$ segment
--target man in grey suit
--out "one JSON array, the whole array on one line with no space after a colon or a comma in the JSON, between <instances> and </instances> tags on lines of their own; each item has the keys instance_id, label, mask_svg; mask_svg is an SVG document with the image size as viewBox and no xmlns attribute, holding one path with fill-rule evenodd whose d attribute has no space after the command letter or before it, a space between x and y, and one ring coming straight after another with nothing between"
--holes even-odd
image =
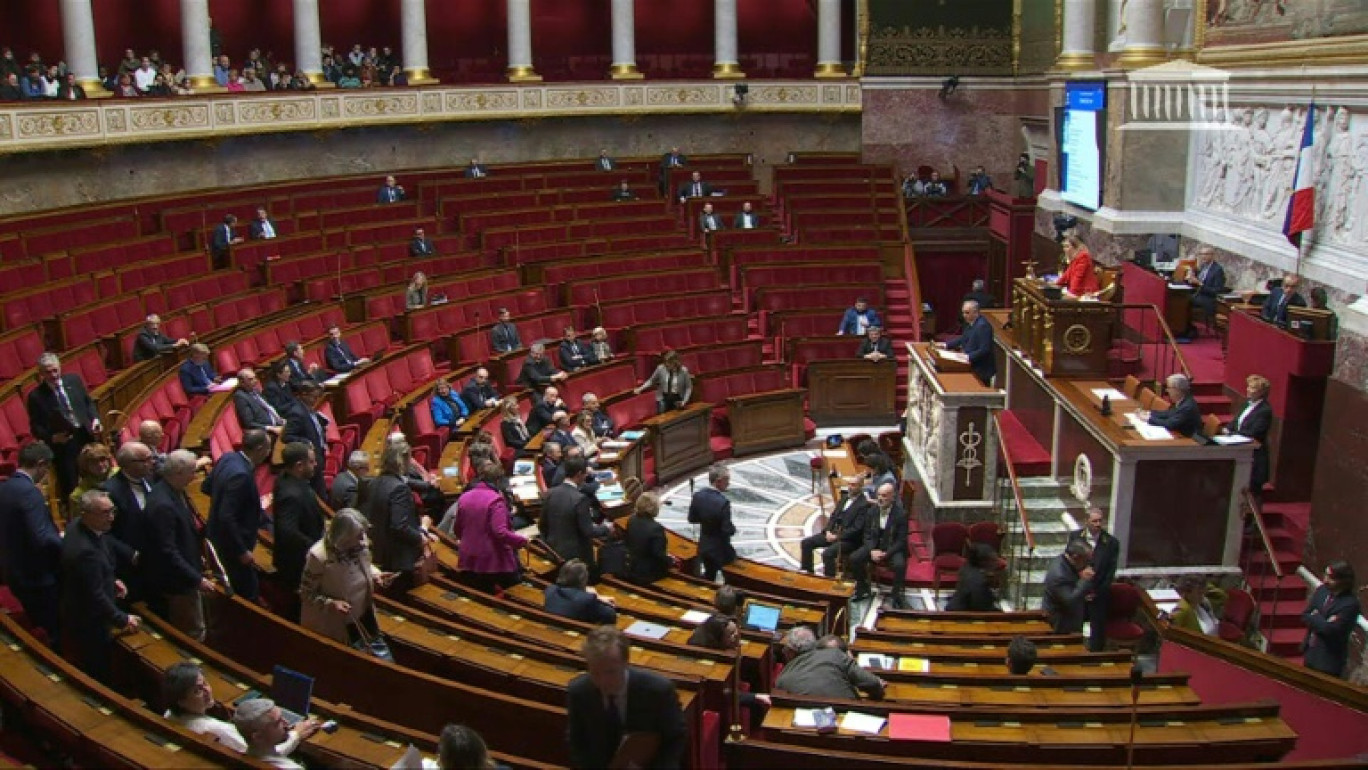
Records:
<instances>
[{"instance_id":1,"label":"man in grey suit","mask_svg":"<svg viewBox=\"0 0 1368 770\"><path fill-rule=\"evenodd\" d=\"M633 766L663 770L681 767L686 746L685 722L674 683L656 673L629 665L630 640L615 627L604 625L589 631L582 648L588 672L572 680L567 689L568 739L572 768L603 768L611 766ZM653 735L656 741L635 741L632 736ZM612 761L620 750L623 755L620 762Z\"/></svg>"},{"instance_id":2,"label":"man in grey suit","mask_svg":"<svg viewBox=\"0 0 1368 770\"><path fill-rule=\"evenodd\" d=\"M1091 550L1085 540L1073 539L1068 542L1064 552L1048 571L1045 578L1042 608L1046 613L1055 634L1075 634L1081 632L1084 622L1088 595L1093 589L1094 569L1090 566Z\"/></svg>"},{"instance_id":3,"label":"man in grey suit","mask_svg":"<svg viewBox=\"0 0 1368 770\"><path fill-rule=\"evenodd\" d=\"M876 676L858 665L847 652L835 647L819 647L814 631L805 626L795 626L784 638L785 667L775 683L775 688L792 694L822 698L859 699L861 690L874 699L882 699L886 684Z\"/></svg>"},{"instance_id":4,"label":"man in grey suit","mask_svg":"<svg viewBox=\"0 0 1368 770\"><path fill-rule=\"evenodd\" d=\"M564 479L548 491L538 526L546 543L564 560L580 559L589 567L591 579L596 578L597 569L594 554L592 538L608 536L607 526L593 524L590 499L579 490L586 478L587 462L583 456L568 457L563 463Z\"/></svg>"},{"instance_id":5,"label":"man in grey suit","mask_svg":"<svg viewBox=\"0 0 1368 770\"><path fill-rule=\"evenodd\" d=\"M1157 411L1139 411L1139 417L1150 425L1162 427L1189 438L1202 429L1202 416L1198 405L1192 394L1191 382L1185 375L1176 373L1169 376L1166 381L1166 394L1173 405L1169 409Z\"/></svg>"},{"instance_id":6,"label":"man in grey suit","mask_svg":"<svg viewBox=\"0 0 1368 770\"><path fill-rule=\"evenodd\" d=\"M284 429L286 421L266 399L262 394L260 381L253 369L244 368L237 374L238 384L233 397L235 412L242 430L258 429L263 430L275 437L279 437Z\"/></svg>"}]
</instances>

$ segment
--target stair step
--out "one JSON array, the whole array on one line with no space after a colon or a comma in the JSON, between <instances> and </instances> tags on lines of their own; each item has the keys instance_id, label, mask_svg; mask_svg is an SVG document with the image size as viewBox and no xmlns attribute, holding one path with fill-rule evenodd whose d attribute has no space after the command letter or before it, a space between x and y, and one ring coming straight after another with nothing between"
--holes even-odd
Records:
<instances>
[{"instance_id":1,"label":"stair step","mask_svg":"<svg viewBox=\"0 0 1368 770\"><path fill-rule=\"evenodd\" d=\"M1275 611L1275 603L1271 601L1263 601L1259 603L1261 628L1270 629L1298 628L1304 631L1305 627L1301 619L1301 613L1304 603L1300 601L1292 601L1281 599L1276 604L1276 615Z\"/></svg>"},{"instance_id":2,"label":"stair step","mask_svg":"<svg viewBox=\"0 0 1368 770\"><path fill-rule=\"evenodd\" d=\"M1299 654L1306 634L1305 628L1275 628L1270 631L1265 632L1265 636L1269 641L1269 651L1276 655Z\"/></svg>"}]
</instances>

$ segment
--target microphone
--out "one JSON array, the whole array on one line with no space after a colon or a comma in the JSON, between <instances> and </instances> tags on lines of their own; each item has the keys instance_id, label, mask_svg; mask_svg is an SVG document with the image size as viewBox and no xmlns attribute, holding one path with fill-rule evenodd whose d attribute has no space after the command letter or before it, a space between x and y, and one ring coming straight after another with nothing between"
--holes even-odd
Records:
<instances>
[{"instance_id":1,"label":"microphone","mask_svg":"<svg viewBox=\"0 0 1368 770\"><path fill-rule=\"evenodd\" d=\"M1143 681L1144 672L1138 662L1134 662L1130 672L1131 694L1131 708L1129 734L1126 749L1126 770L1132 770L1134 756L1136 724L1138 719L1138 704L1140 687Z\"/></svg>"}]
</instances>

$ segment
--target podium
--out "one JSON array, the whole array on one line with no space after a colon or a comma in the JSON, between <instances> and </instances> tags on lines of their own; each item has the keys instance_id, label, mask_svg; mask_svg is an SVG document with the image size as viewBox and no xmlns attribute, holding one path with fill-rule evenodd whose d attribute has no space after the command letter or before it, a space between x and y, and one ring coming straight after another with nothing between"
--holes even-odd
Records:
<instances>
[{"instance_id":1,"label":"podium","mask_svg":"<svg viewBox=\"0 0 1368 770\"><path fill-rule=\"evenodd\" d=\"M908 344L908 404L904 450L922 480L925 493L937 511L936 521L942 520L941 511L947 508L988 508L993 505L997 484L998 437L991 424L994 415L1004 407L1006 395L1003 391L982 385L973 374L954 365L954 359L937 356L938 351L926 343Z\"/></svg>"},{"instance_id":2,"label":"podium","mask_svg":"<svg viewBox=\"0 0 1368 770\"><path fill-rule=\"evenodd\" d=\"M1055 296L1055 291L1037 279L1026 277L1016 279L1013 285L1011 321L1016 340L1022 352L1039 366L1048 377L1105 378L1108 370L1108 355L1119 319L1117 307L1109 302L1066 299Z\"/></svg>"},{"instance_id":3,"label":"podium","mask_svg":"<svg viewBox=\"0 0 1368 770\"><path fill-rule=\"evenodd\" d=\"M865 425L870 424L887 424L895 414L896 362L892 360L873 362L857 358L845 360L824 360L810 361L807 365L809 404L809 417L819 424Z\"/></svg>"},{"instance_id":4,"label":"podium","mask_svg":"<svg viewBox=\"0 0 1368 770\"><path fill-rule=\"evenodd\" d=\"M713 461L710 440L710 425L713 405L709 403L692 403L681 409L670 411L644 420L642 424L650 430L657 483L664 484L708 466Z\"/></svg>"}]
</instances>

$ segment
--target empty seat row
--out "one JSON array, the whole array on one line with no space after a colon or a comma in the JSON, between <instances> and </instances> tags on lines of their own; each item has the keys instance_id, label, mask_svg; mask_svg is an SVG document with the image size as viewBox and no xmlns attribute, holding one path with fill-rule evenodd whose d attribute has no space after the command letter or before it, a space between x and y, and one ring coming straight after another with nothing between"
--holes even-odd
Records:
<instances>
[{"instance_id":1,"label":"empty seat row","mask_svg":"<svg viewBox=\"0 0 1368 770\"><path fill-rule=\"evenodd\" d=\"M294 194L293 199L296 216L302 213L334 210L357 207L375 203L377 198L377 184L371 183L362 185L343 188L332 187L310 192Z\"/></svg>"},{"instance_id":2,"label":"empty seat row","mask_svg":"<svg viewBox=\"0 0 1368 770\"><path fill-rule=\"evenodd\" d=\"M332 230L349 228L359 225L386 222L402 219L415 219L422 218L417 201L410 201L380 205L375 204L375 191L371 189L369 198L360 205L339 209L324 208L315 212L295 214L295 222L299 230Z\"/></svg>"},{"instance_id":3,"label":"empty seat row","mask_svg":"<svg viewBox=\"0 0 1368 770\"><path fill-rule=\"evenodd\" d=\"M372 423L387 412L399 398L425 383L430 383L437 377L437 369L427 346L415 346L401 354L373 363L346 380L339 403L341 407L339 417L341 423L355 425L362 436L368 431Z\"/></svg>"},{"instance_id":4,"label":"empty seat row","mask_svg":"<svg viewBox=\"0 0 1368 770\"><path fill-rule=\"evenodd\" d=\"M729 291L713 289L706 291L671 295L631 301L618 301L603 307L597 324L609 329L617 330L639 325L660 323L665 321L726 316L732 312L732 301ZM589 319L595 316L595 307L584 308L586 321L581 325L587 327L591 325Z\"/></svg>"},{"instance_id":5,"label":"empty seat row","mask_svg":"<svg viewBox=\"0 0 1368 770\"><path fill-rule=\"evenodd\" d=\"M44 285L40 288L10 294L0 301L5 329L12 329L45 320L94 302L97 298L96 284L89 275L84 275Z\"/></svg>"},{"instance_id":6,"label":"empty seat row","mask_svg":"<svg viewBox=\"0 0 1368 770\"><path fill-rule=\"evenodd\" d=\"M143 298L136 294L132 294L109 299L68 312L59 317L57 325L57 345L64 350L89 343L142 323L146 315Z\"/></svg>"},{"instance_id":7,"label":"empty seat row","mask_svg":"<svg viewBox=\"0 0 1368 770\"><path fill-rule=\"evenodd\" d=\"M306 342L322 336L331 325L343 325L345 319L340 306L332 305L317 308L301 315L291 317L244 335L224 344L217 346L213 352L216 370L226 376L232 375L245 366L261 365L280 355L286 343L292 341ZM265 313L247 318L260 318Z\"/></svg>"},{"instance_id":8,"label":"empty seat row","mask_svg":"<svg viewBox=\"0 0 1368 770\"><path fill-rule=\"evenodd\" d=\"M163 302L162 306L168 310L173 310L232 296L247 291L250 287L250 278L245 273L235 270L214 271L204 275L179 281L162 289ZM156 308L148 308L152 311L164 312Z\"/></svg>"},{"instance_id":9,"label":"empty seat row","mask_svg":"<svg viewBox=\"0 0 1368 770\"><path fill-rule=\"evenodd\" d=\"M428 341L482 327L486 332L497 320L498 311L502 308L508 309L518 324L528 315L545 312L547 304L545 290L532 289L511 293L505 293L461 300L414 310L398 316L388 315L371 316L368 305L367 318L393 318L401 338L408 342Z\"/></svg>"},{"instance_id":10,"label":"empty seat row","mask_svg":"<svg viewBox=\"0 0 1368 770\"><path fill-rule=\"evenodd\" d=\"M205 400L203 396L189 396L183 389L177 371L173 370L158 380L155 386L143 394L143 398L128 405L125 411L128 417L122 432L122 441L137 440L140 423L149 420L159 422L163 427L164 437L162 446L152 449L165 452L179 447L183 432L194 412Z\"/></svg>"},{"instance_id":11,"label":"empty seat row","mask_svg":"<svg viewBox=\"0 0 1368 770\"><path fill-rule=\"evenodd\" d=\"M382 321L374 321L352 326L341 329L343 340L357 358L368 358L375 359L389 348L390 344L389 332L386 323ZM304 357L307 364L316 364L325 371L333 371L327 364L325 350L330 338L324 337L308 343L304 348Z\"/></svg>"},{"instance_id":12,"label":"empty seat row","mask_svg":"<svg viewBox=\"0 0 1368 770\"><path fill-rule=\"evenodd\" d=\"M571 306L584 306L601 302L614 302L647 296L673 294L709 290L725 293L715 269L707 267L681 271L660 271L633 273L576 282L567 287L566 299Z\"/></svg>"},{"instance_id":13,"label":"empty seat row","mask_svg":"<svg viewBox=\"0 0 1368 770\"><path fill-rule=\"evenodd\" d=\"M109 242L98 245L69 250L67 260L48 261L49 278L53 279L105 270L126 268L140 263L169 257L176 252L176 245L172 237L165 235L153 235L122 241Z\"/></svg>"},{"instance_id":14,"label":"empty seat row","mask_svg":"<svg viewBox=\"0 0 1368 770\"><path fill-rule=\"evenodd\" d=\"M611 361L574 372L562 382L559 388L562 397L573 412L581 409L583 394L593 393L601 400L616 394L630 390L638 384L638 375L635 363L630 357L620 356Z\"/></svg>"},{"instance_id":15,"label":"empty seat row","mask_svg":"<svg viewBox=\"0 0 1368 770\"><path fill-rule=\"evenodd\" d=\"M872 291L878 291L884 280L882 264L876 263L854 264L844 263L789 262L783 265L746 265L740 267L741 281L747 308L756 307L759 292L773 293L777 287L795 287L818 285L831 285L837 281L846 285L868 284ZM842 297L833 298L837 304L852 302L856 297Z\"/></svg>"},{"instance_id":16,"label":"empty seat row","mask_svg":"<svg viewBox=\"0 0 1368 770\"><path fill-rule=\"evenodd\" d=\"M681 363L696 375L718 372L761 365L763 358L763 343L758 340L690 348L679 350Z\"/></svg>"},{"instance_id":17,"label":"empty seat row","mask_svg":"<svg viewBox=\"0 0 1368 770\"><path fill-rule=\"evenodd\" d=\"M893 167L889 165L866 164L855 166L842 164L824 165L794 164L774 167L774 178L776 182L785 182L801 180L824 180L847 181L854 179L892 180L894 176Z\"/></svg>"},{"instance_id":18,"label":"empty seat row","mask_svg":"<svg viewBox=\"0 0 1368 770\"><path fill-rule=\"evenodd\" d=\"M241 323L253 321L283 310L289 306L286 290L282 288L249 293L233 298L228 298L214 304L211 308L213 322L216 328L228 327Z\"/></svg>"},{"instance_id":19,"label":"empty seat row","mask_svg":"<svg viewBox=\"0 0 1368 770\"><path fill-rule=\"evenodd\" d=\"M853 227L846 225L833 225L831 226L806 226L802 229L800 239L808 243L875 242L901 241L902 237L902 230L900 226L888 225Z\"/></svg>"},{"instance_id":20,"label":"empty seat row","mask_svg":"<svg viewBox=\"0 0 1368 770\"><path fill-rule=\"evenodd\" d=\"M575 260L566 264L548 265L541 270L540 280L548 285L569 283L573 281L604 277L643 270L660 271L675 271L707 266L708 262L707 253L695 248L663 253L650 252L625 258L620 256L595 259Z\"/></svg>"},{"instance_id":21,"label":"empty seat row","mask_svg":"<svg viewBox=\"0 0 1368 770\"><path fill-rule=\"evenodd\" d=\"M643 200L624 202L614 202L609 200L610 191L605 188L591 201L577 204L552 206L543 205L524 208L500 208L492 210L470 205L457 216L460 232L467 234L477 234L491 227L525 226L558 222L587 221L601 218L606 214L617 218L650 216L664 211L660 200Z\"/></svg>"},{"instance_id":22,"label":"empty seat row","mask_svg":"<svg viewBox=\"0 0 1368 770\"><path fill-rule=\"evenodd\" d=\"M40 327L36 325L27 325L0 335L0 381L10 380L35 367L38 356L46 349Z\"/></svg>"},{"instance_id":23,"label":"empty seat row","mask_svg":"<svg viewBox=\"0 0 1368 770\"><path fill-rule=\"evenodd\" d=\"M755 290L751 309L759 311L759 327L761 335L774 335L769 323L769 316L774 312L823 308L833 309L833 320L839 321L839 310L849 306L858 298L863 297L875 308L884 307L883 286L864 283L820 285L764 287Z\"/></svg>"},{"instance_id":24,"label":"empty seat row","mask_svg":"<svg viewBox=\"0 0 1368 770\"><path fill-rule=\"evenodd\" d=\"M93 220L83 217L73 217L66 221L41 230L21 233L20 238L23 250L22 257L39 257L57 252L70 251L84 247L132 240L140 235L138 221L126 216L111 219Z\"/></svg>"},{"instance_id":25,"label":"empty seat row","mask_svg":"<svg viewBox=\"0 0 1368 770\"><path fill-rule=\"evenodd\" d=\"M686 322L672 322L656 326L639 327L632 330L633 348L638 354L659 353L667 349L675 349L726 342L737 342L745 340L748 336L747 321L742 315L730 318L701 320Z\"/></svg>"},{"instance_id":26,"label":"empty seat row","mask_svg":"<svg viewBox=\"0 0 1368 770\"><path fill-rule=\"evenodd\" d=\"M822 229L834 227L850 228L861 227L898 229L900 222L900 212L896 209L820 209L788 212L787 218L792 229L804 232L815 229Z\"/></svg>"},{"instance_id":27,"label":"empty seat row","mask_svg":"<svg viewBox=\"0 0 1368 770\"><path fill-rule=\"evenodd\" d=\"M709 402L723 407L728 398L776 390L782 390L790 387L789 375L785 367L779 365L758 367L715 374L700 373L695 383L696 400Z\"/></svg>"}]
</instances>

